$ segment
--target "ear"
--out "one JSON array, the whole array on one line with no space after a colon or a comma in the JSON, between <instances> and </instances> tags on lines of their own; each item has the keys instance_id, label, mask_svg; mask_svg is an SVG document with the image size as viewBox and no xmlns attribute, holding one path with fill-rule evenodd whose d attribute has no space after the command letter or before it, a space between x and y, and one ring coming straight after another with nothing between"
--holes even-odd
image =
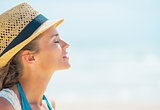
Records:
<instances>
[{"instance_id":1,"label":"ear","mask_svg":"<svg viewBox=\"0 0 160 110\"><path fill-rule=\"evenodd\" d=\"M22 56L22 60L27 63L30 64L34 64L35 60L35 57L33 52L28 50L24 50L21 54Z\"/></svg>"}]
</instances>

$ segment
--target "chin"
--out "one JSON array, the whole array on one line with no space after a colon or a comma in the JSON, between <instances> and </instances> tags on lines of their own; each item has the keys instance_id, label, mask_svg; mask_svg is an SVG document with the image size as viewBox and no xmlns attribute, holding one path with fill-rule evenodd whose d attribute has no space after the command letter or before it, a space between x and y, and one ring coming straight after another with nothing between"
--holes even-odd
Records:
<instances>
[{"instance_id":1,"label":"chin","mask_svg":"<svg viewBox=\"0 0 160 110\"><path fill-rule=\"evenodd\" d=\"M66 70L64 69L69 69L71 66L72 65L67 65L62 69Z\"/></svg>"},{"instance_id":2,"label":"chin","mask_svg":"<svg viewBox=\"0 0 160 110\"><path fill-rule=\"evenodd\" d=\"M58 68L57 70L66 70L70 68L72 66L69 64L67 65L65 65Z\"/></svg>"}]
</instances>

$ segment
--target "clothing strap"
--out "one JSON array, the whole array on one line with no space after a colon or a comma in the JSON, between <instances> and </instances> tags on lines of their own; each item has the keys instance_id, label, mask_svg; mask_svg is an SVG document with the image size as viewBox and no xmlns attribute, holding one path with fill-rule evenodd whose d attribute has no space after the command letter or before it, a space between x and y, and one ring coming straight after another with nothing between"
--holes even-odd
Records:
<instances>
[{"instance_id":1,"label":"clothing strap","mask_svg":"<svg viewBox=\"0 0 160 110\"><path fill-rule=\"evenodd\" d=\"M43 98L46 102L48 106L49 110L53 110L52 107L48 101L45 95L43 95Z\"/></svg>"},{"instance_id":2,"label":"clothing strap","mask_svg":"<svg viewBox=\"0 0 160 110\"><path fill-rule=\"evenodd\" d=\"M23 90L19 82L18 81L17 85L20 96L21 97L22 107L23 110L32 110L27 99ZM47 99L45 95L43 95L43 98L46 102L48 106L49 110L54 110Z\"/></svg>"}]
</instances>

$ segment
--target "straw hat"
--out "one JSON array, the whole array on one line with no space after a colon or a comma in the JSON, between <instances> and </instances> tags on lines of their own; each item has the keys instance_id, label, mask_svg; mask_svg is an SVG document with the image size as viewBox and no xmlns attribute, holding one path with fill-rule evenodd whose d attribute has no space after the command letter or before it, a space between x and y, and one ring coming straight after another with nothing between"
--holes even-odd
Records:
<instances>
[{"instance_id":1,"label":"straw hat","mask_svg":"<svg viewBox=\"0 0 160 110\"><path fill-rule=\"evenodd\" d=\"M9 60L21 49L31 41L35 38L41 33L42 33L46 30L52 26L53 26L57 27L64 19L53 20L49 20L37 11L30 6L30 5L25 2L24 2L6 11L0 15L0 68L6 65Z\"/></svg>"}]
</instances>

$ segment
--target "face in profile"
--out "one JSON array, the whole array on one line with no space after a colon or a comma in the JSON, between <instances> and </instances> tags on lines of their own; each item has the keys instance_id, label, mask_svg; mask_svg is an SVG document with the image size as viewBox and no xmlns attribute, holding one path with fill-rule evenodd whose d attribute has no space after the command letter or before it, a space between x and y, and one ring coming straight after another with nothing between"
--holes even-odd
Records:
<instances>
[{"instance_id":1,"label":"face in profile","mask_svg":"<svg viewBox=\"0 0 160 110\"><path fill-rule=\"evenodd\" d=\"M53 25L52 27L45 31L42 35L42 37L38 40L38 44L40 48L40 52L36 55L37 62L36 62L39 67L44 70L48 70L53 71L66 69L70 68L69 59L66 55L67 54L66 50L69 46L69 44L62 40L59 35L55 27Z\"/></svg>"}]
</instances>

